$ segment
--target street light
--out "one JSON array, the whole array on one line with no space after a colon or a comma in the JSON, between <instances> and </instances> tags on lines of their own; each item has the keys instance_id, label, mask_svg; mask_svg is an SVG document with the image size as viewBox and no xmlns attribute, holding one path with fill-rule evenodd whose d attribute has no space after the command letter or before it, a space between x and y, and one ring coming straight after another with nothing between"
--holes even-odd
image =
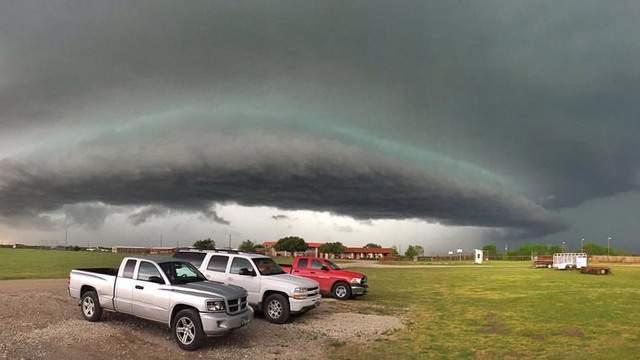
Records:
<instances>
[{"instance_id":1,"label":"street light","mask_svg":"<svg viewBox=\"0 0 640 360\"><path fill-rule=\"evenodd\" d=\"M612 237L610 236L608 237L607 248L607 256L611 255L610 254L610 243L612 239Z\"/></svg>"},{"instance_id":2,"label":"street light","mask_svg":"<svg viewBox=\"0 0 640 360\"><path fill-rule=\"evenodd\" d=\"M582 238L581 241L581 252L585 253L584 252L584 240L586 239Z\"/></svg>"}]
</instances>

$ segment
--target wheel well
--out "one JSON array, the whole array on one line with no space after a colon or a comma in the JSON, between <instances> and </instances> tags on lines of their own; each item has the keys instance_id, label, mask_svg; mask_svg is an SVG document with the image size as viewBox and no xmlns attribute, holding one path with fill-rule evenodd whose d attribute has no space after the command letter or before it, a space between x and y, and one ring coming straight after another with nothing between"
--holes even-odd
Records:
<instances>
[{"instance_id":1,"label":"wheel well","mask_svg":"<svg viewBox=\"0 0 640 360\"><path fill-rule=\"evenodd\" d=\"M189 305L179 304L175 306L174 307L171 314L169 326L171 327L172 326L175 315L179 312L186 309L191 309L197 312L198 312L198 309Z\"/></svg>"},{"instance_id":2,"label":"wheel well","mask_svg":"<svg viewBox=\"0 0 640 360\"><path fill-rule=\"evenodd\" d=\"M271 290L265 291L262 298L261 304L264 304L265 299L269 296L273 294L279 294L284 296L287 300L288 302L288 296L286 293L279 291Z\"/></svg>"},{"instance_id":3,"label":"wheel well","mask_svg":"<svg viewBox=\"0 0 640 360\"><path fill-rule=\"evenodd\" d=\"M96 289L94 287L87 285L83 285L81 288L80 292L80 296L81 298L84 294L85 293L89 291L93 291L97 293Z\"/></svg>"},{"instance_id":4,"label":"wheel well","mask_svg":"<svg viewBox=\"0 0 640 360\"><path fill-rule=\"evenodd\" d=\"M351 285L347 282L343 280L338 280L334 282L331 287L331 291L333 291L336 286L341 283L345 284L345 285L349 286Z\"/></svg>"}]
</instances>

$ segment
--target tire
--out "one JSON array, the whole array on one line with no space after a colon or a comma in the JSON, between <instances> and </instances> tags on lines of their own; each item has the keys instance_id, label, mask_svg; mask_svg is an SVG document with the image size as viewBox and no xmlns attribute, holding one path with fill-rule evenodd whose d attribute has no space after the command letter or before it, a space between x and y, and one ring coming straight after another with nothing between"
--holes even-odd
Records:
<instances>
[{"instance_id":1,"label":"tire","mask_svg":"<svg viewBox=\"0 0 640 360\"><path fill-rule=\"evenodd\" d=\"M192 309L185 309L178 312L174 317L172 321L172 326L171 328L174 339L180 348L187 351L192 351L196 350L204 345L206 338L198 312Z\"/></svg>"},{"instance_id":2,"label":"tire","mask_svg":"<svg viewBox=\"0 0 640 360\"><path fill-rule=\"evenodd\" d=\"M335 299L342 300L346 300L351 298L352 297L352 293L350 285L344 282L337 282L333 287L332 291L332 295Z\"/></svg>"},{"instance_id":3,"label":"tire","mask_svg":"<svg viewBox=\"0 0 640 360\"><path fill-rule=\"evenodd\" d=\"M87 291L82 294L81 303L81 311L83 316L87 321L92 322L96 322L100 320L102 316L103 310L100 305L98 296L95 291Z\"/></svg>"},{"instance_id":4,"label":"tire","mask_svg":"<svg viewBox=\"0 0 640 360\"><path fill-rule=\"evenodd\" d=\"M606 270L605 269L601 269L600 272L601 275L606 275Z\"/></svg>"},{"instance_id":5,"label":"tire","mask_svg":"<svg viewBox=\"0 0 640 360\"><path fill-rule=\"evenodd\" d=\"M282 324L288 321L290 317L290 308L289 303L286 297L280 294L272 294L267 297L263 303L263 312L265 317L269 322L277 324Z\"/></svg>"}]
</instances>

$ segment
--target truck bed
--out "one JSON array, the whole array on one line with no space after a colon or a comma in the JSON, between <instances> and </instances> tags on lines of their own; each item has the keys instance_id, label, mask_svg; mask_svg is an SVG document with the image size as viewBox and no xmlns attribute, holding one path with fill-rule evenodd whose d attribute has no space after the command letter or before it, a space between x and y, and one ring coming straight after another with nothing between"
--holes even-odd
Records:
<instances>
[{"instance_id":1,"label":"truck bed","mask_svg":"<svg viewBox=\"0 0 640 360\"><path fill-rule=\"evenodd\" d=\"M81 269L76 269L74 270L80 271L94 273L102 274L104 275L117 276L118 272L118 269L112 268L79 268Z\"/></svg>"}]
</instances>

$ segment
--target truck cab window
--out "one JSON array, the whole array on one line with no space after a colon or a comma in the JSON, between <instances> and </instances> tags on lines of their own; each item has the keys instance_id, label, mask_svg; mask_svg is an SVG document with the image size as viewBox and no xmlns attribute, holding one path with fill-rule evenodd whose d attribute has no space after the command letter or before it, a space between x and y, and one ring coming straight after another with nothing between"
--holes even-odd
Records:
<instances>
[{"instance_id":1,"label":"truck cab window","mask_svg":"<svg viewBox=\"0 0 640 360\"><path fill-rule=\"evenodd\" d=\"M218 255L213 255L211 258L207 267L207 270L219 272L225 272L228 262L229 258L228 256Z\"/></svg>"},{"instance_id":2,"label":"truck cab window","mask_svg":"<svg viewBox=\"0 0 640 360\"><path fill-rule=\"evenodd\" d=\"M323 265L321 262L315 259L312 262L311 268L314 269L322 269Z\"/></svg>"},{"instance_id":3,"label":"truck cab window","mask_svg":"<svg viewBox=\"0 0 640 360\"><path fill-rule=\"evenodd\" d=\"M304 258L306 259L300 259L298 262L298 268L302 269L307 267L308 263L308 259Z\"/></svg>"},{"instance_id":4,"label":"truck cab window","mask_svg":"<svg viewBox=\"0 0 640 360\"><path fill-rule=\"evenodd\" d=\"M133 277L135 267L137 260L128 260L124 267L122 277L124 278L128 278L132 279Z\"/></svg>"},{"instance_id":5,"label":"truck cab window","mask_svg":"<svg viewBox=\"0 0 640 360\"><path fill-rule=\"evenodd\" d=\"M162 277L160 273L154 264L151 263L146 261L142 261L140 264L138 272L137 280L144 281L150 281L151 276L152 277L157 277L161 279L162 279Z\"/></svg>"},{"instance_id":6,"label":"truck cab window","mask_svg":"<svg viewBox=\"0 0 640 360\"><path fill-rule=\"evenodd\" d=\"M240 274L240 270L244 268L245 268L250 271L253 271L253 268L249 260L244 258L236 257L235 257L232 262L230 272L232 274Z\"/></svg>"}]
</instances>

